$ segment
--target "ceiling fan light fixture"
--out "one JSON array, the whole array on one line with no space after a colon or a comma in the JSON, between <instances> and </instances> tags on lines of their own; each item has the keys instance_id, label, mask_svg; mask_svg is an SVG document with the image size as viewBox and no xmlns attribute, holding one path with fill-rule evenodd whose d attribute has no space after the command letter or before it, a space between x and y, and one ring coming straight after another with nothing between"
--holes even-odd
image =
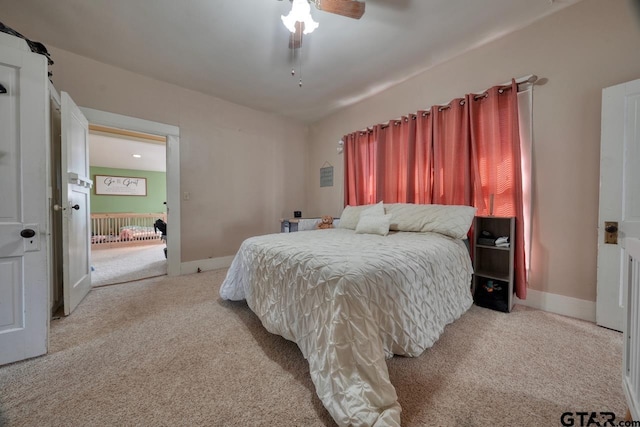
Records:
<instances>
[{"instance_id":1,"label":"ceiling fan light fixture","mask_svg":"<svg viewBox=\"0 0 640 427\"><path fill-rule=\"evenodd\" d=\"M296 22L300 22L304 23L304 34L311 34L319 25L319 23L314 21L310 13L311 8L307 0L293 0L292 8L288 15L281 15L282 22L291 33L296 33Z\"/></svg>"}]
</instances>

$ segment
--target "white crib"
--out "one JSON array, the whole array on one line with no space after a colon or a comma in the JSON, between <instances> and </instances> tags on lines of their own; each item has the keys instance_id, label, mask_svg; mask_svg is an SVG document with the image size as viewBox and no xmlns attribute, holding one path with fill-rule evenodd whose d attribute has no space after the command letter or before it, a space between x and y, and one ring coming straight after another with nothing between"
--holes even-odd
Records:
<instances>
[{"instance_id":1,"label":"white crib","mask_svg":"<svg viewBox=\"0 0 640 427\"><path fill-rule=\"evenodd\" d=\"M166 213L102 213L100 214L91 214L92 236L92 249L109 248L136 245L145 245L159 243L163 243L161 231L154 229L154 222L158 219L166 220Z\"/></svg>"}]
</instances>

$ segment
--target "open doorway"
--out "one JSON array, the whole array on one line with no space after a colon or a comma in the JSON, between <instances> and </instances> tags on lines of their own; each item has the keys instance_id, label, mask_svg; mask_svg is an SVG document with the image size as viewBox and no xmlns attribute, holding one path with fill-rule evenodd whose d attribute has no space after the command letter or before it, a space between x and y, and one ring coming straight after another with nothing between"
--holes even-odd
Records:
<instances>
[{"instance_id":1,"label":"open doorway","mask_svg":"<svg viewBox=\"0 0 640 427\"><path fill-rule=\"evenodd\" d=\"M96 125L89 125L89 154L90 170L94 185L91 195L91 246L92 286L96 287L123 283L167 274L166 223L166 137L157 135Z\"/></svg>"},{"instance_id":2,"label":"open doorway","mask_svg":"<svg viewBox=\"0 0 640 427\"><path fill-rule=\"evenodd\" d=\"M180 218L180 184L179 127L175 126L93 109L80 107L81 113L87 119L88 124L158 136L162 137L166 142L164 150L166 154L166 208L163 204L167 225L170 237L153 250L160 250L161 258L165 256L164 248L166 248L166 273L171 276L181 275ZM60 120L52 120L51 130L52 142L52 200L53 212L51 220L52 228L52 285L50 295L52 314L57 313L67 306L62 304L65 297L64 274L69 268L65 260L65 255L61 242L61 235L62 217L54 212L60 203L57 197L62 187L61 155ZM60 100L56 98L51 107L52 115L60 115ZM90 259L90 242L88 242L86 259Z\"/></svg>"},{"instance_id":3,"label":"open doorway","mask_svg":"<svg viewBox=\"0 0 640 427\"><path fill-rule=\"evenodd\" d=\"M122 129L165 137L166 141L166 208L168 233L170 237L166 240L167 256L167 275L172 276L181 275L181 238L180 189L180 157L179 153L180 131L179 127L99 110L81 107L82 112L92 126L103 126L118 129Z\"/></svg>"}]
</instances>

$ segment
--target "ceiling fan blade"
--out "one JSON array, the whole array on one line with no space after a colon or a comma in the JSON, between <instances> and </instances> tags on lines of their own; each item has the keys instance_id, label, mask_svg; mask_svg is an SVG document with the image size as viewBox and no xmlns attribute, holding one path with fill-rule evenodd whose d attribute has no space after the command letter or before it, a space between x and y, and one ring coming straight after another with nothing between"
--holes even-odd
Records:
<instances>
[{"instance_id":1,"label":"ceiling fan blade","mask_svg":"<svg viewBox=\"0 0 640 427\"><path fill-rule=\"evenodd\" d=\"M294 33L290 33L289 48L292 49L297 49L301 47L304 27L304 23L302 22L296 22L295 24L296 32Z\"/></svg>"},{"instance_id":2,"label":"ceiling fan blade","mask_svg":"<svg viewBox=\"0 0 640 427\"><path fill-rule=\"evenodd\" d=\"M344 16L355 19L360 19L363 15L365 11L365 2L356 0L315 0L316 7L320 10Z\"/></svg>"}]
</instances>

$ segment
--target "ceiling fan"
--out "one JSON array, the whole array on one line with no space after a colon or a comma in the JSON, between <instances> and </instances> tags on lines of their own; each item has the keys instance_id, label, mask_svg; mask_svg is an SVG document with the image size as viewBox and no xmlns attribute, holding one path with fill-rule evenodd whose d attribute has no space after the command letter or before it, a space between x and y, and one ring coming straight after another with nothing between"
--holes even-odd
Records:
<instances>
[{"instance_id":1,"label":"ceiling fan","mask_svg":"<svg viewBox=\"0 0 640 427\"><path fill-rule=\"evenodd\" d=\"M289 44L289 48L296 49L301 47L302 39L303 34L308 34L314 30L319 24L314 22L309 13L310 8L308 3L313 3L318 10L347 17L354 19L360 19L363 15L365 11L365 2L360 0L292 0L292 9L288 16L282 16L282 20L292 34Z\"/></svg>"},{"instance_id":2,"label":"ceiling fan","mask_svg":"<svg viewBox=\"0 0 640 427\"><path fill-rule=\"evenodd\" d=\"M326 11L326 12L340 15L355 19L360 19L363 15L365 11L365 2L360 0L312 0L318 10Z\"/></svg>"}]
</instances>

